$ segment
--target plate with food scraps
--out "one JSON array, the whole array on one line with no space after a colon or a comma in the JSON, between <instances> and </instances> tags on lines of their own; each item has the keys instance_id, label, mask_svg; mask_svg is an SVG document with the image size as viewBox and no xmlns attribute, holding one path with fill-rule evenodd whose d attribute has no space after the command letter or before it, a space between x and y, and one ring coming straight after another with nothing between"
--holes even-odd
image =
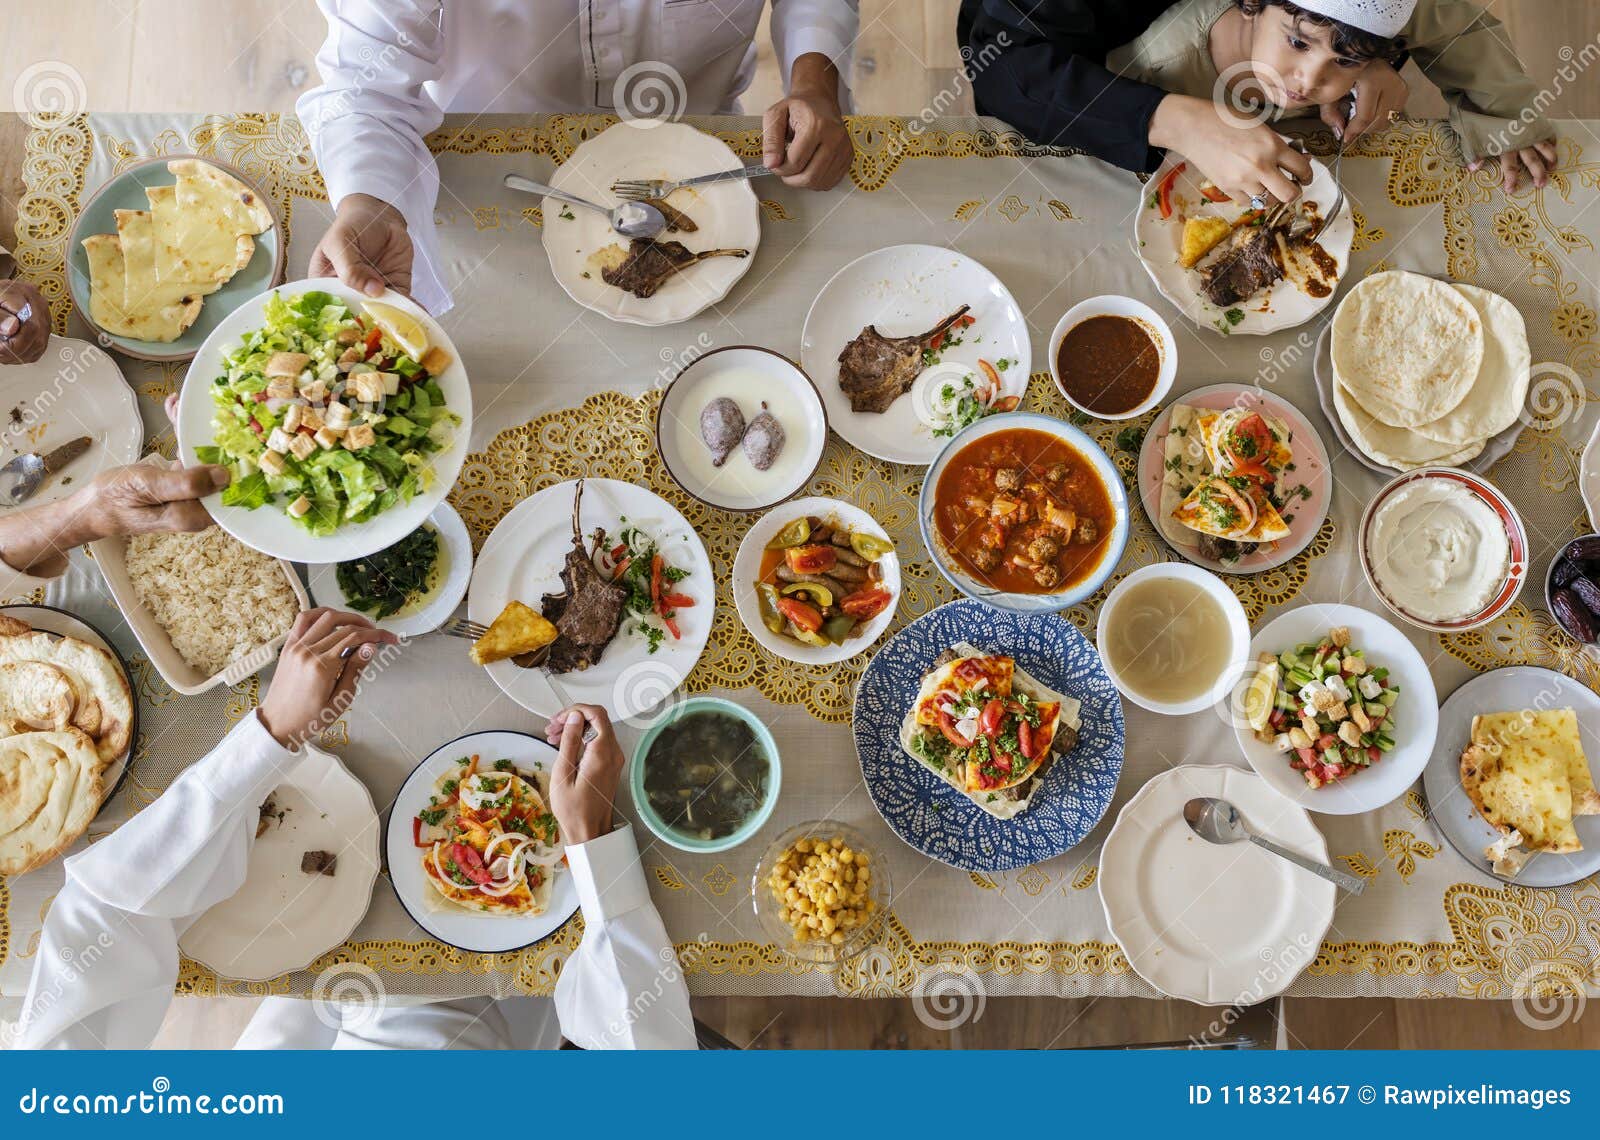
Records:
<instances>
[{"instance_id":1,"label":"plate with food scraps","mask_svg":"<svg viewBox=\"0 0 1600 1140\"><path fill-rule=\"evenodd\" d=\"M1225 197L1182 157L1171 153L1140 191L1141 200L1134 216L1134 244L1141 262L1160 292L1198 326L1224 334L1265 334L1300 325L1328 306L1347 269L1355 229L1348 201L1313 244L1287 243L1287 260L1276 234L1257 224L1261 213ZM1310 159L1315 175L1287 219L1319 219L1338 197L1337 184L1325 163ZM1202 248L1205 253L1188 267L1183 262Z\"/></svg>"},{"instance_id":2,"label":"plate with food scraps","mask_svg":"<svg viewBox=\"0 0 1600 1140\"><path fill-rule=\"evenodd\" d=\"M345 562L385 549L414 532L443 500L461 471L472 426L472 401L466 370L448 333L416 303L396 292L372 299L332 278L294 281L252 299L219 323L193 361L181 394L176 423L180 456L184 463L222 462L234 472L230 486L201 500L214 519L238 540L271 556L312 564Z\"/></svg>"},{"instance_id":3,"label":"plate with food scraps","mask_svg":"<svg viewBox=\"0 0 1600 1140\"><path fill-rule=\"evenodd\" d=\"M134 394L111 355L98 346L82 340L51 335L44 355L34 363L0 367L0 426L5 434L0 446L0 466L30 452L43 457L87 437L86 449L58 466L52 463L38 490L24 502L29 508L65 498L107 469L138 461L145 433Z\"/></svg>"},{"instance_id":4,"label":"plate with food scraps","mask_svg":"<svg viewBox=\"0 0 1600 1140\"><path fill-rule=\"evenodd\" d=\"M1250 645L1251 671L1236 689L1228 705L1239 744L1248 762L1276 791L1311 811L1350 816L1382 807L1402 795L1420 775L1433 750L1438 724L1438 704L1433 679L1419 651L1397 627L1370 611L1343 604L1309 604L1284 613L1260 629Z\"/></svg>"},{"instance_id":5,"label":"plate with food scraps","mask_svg":"<svg viewBox=\"0 0 1600 1140\"><path fill-rule=\"evenodd\" d=\"M876 250L845 265L824 285L808 312L802 334L801 364L821 392L830 425L847 443L889 462L929 465L953 435L989 413L1016 410L1026 393L1032 361L1031 343L1024 315L1006 286L983 265L956 250L932 245L899 245Z\"/></svg>"},{"instance_id":6,"label":"plate with food scraps","mask_svg":"<svg viewBox=\"0 0 1600 1140\"><path fill-rule=\"evenodd\" d=\"M888 534L869 513L849 503L820 496L783 503L752 525L740 546L732 568L735 601L741 621L760 645L777 656L808 665L827 665L850 659L872 646L892 621L902 592L900 562Z\"/></svg>"},{"instance_id":7,"label":"plate with food scraps","mask_svg":"<svg viewBox=\"0 0 1600 1140\"><path fill-rule=\"evenodd\" d=\"M361 559L308 567L311 592L320 605L364 614L378 626L403 637L413 637L433 631L451 615L465 596L473 571L471 542L465 524L449 502L442 502L416 530L395 545Z\"/></svg>"},{"instance_id":8,"label":"plate with food scraps","mask_svg":"<svg viewBox=\"0 0 1600 1140\"><path fill-rule=\"evenodd\" d=\"M715 579L703 542L680 512L647 488L618 480L590 478L551 485L523 501L502 519L480 549L468 596L468 616L492 634L473 649L506 695L545 718L574 702L602 705L618 721L647 713L679 687L701 657L710 635L715 603ZM555 627L575 599L580 600L560 634ZM545 663L524 668L515 658ZM661 560L659 581L654 574L655 557Z\"/></svg>"},{"instance_id":9,"label":"plate with food scraps","mask_svg":"<svg viewBox=\"0 0 1600 1140\"><path fill-rule=\"evenodd\" d=\"M1422 779L1430 817L1458 853L1480 871L1526 887L1561 887L1584 881L1600 871L1600 798L1594 793L1594 761L1600 757L1600 697L1584 684L1553 670L1528 665L1496 669L1468 680L1446 699L1440 711L1438 739ZM1503 817L1505 830L1486 821L1485 809ZM1507 789L1521 789L1524 796L1505 796ZM1544 829L1544 838L1533 837L1534 825Z\"/></svg>"},{"instance_id":10,"label":"plate with food scraps","mask_svg":"<svg viewBox=\"0 0 1600 1140\"><path fill-rule=\"evenodd\" d=\"M248 854L246 878L236 893L203 913L179 939L182 952L224 977L247 982L263 982L303 968L345 941L367 913L380 866L379 819L369 790L333 755L308 747L263 804Z\"/></svg>"},{"instance_id":11,"label":"plate with food scraps","mask_svg":"<svg viewBox=\"0 0 1600 1140\"><path fill-rule=\"evenodd\" d=\"M397 898L415 923L433 937L459 949L481 954L521 950L553 934L579 909L579 898L550 809L549 781L557 750L541 739L516 731L487 731L463 736L439 746L410 773L394 800L385 835L386 863Z\"/></svg>"},{"instance_id":12,"label":"plate with food scraps","mask_svg":"<svg viewBox=\"0 0 1600 1140\"><path fill-rule=\"evenodd\" d=\"M663 212L677 228L631 243L613 231L606 216L547 197L542 200L542 239L556 281L577 304L617 321L653 327L684 321L723 299L749 270L760 241L760 205L749 179L739 178L673 191ZM609 208L620 203L610 188L617 179L680 179L743 167L745 163L723 140L682 123L620 121L581 143L548 179L551 187ZM526 196L518 195L516 210L526 205Z\"/></svg>"},{"instance_id":13,"label":"plate with food scraps","mask_svg":"<svg viewBox=\"0 0 1600 1140\"><path fill-rule=\"evenodd\" d=\"M1021 868L1062 854L1083 841L1109 808L1123 767L1124 724L1120 699L1094 648L1076 627L1052 614L1021 614L993 609L964 598L939 607L901 629L872 656L857 687L852 719L854 739L868 793L885 821L908 845L936 860L964 870L989 872ZM1014 734L1020 753L998 744L1006 772L998 773L998 763L982 762L966 779L969 762L980 763L971 740L1009 740ZM1007 701L975 711L986 687ZM1020 718L1029 720L1029 742L1024 743ZM958 707L953 703L967 692L975 696ZM926 702L931 725L918 715ZM982 729L991 714L995 718L988 735Z\"/></svg>"},{"instance_id":14,"label":"plate with food scraps","mask_svg":"<svg viewBox=\"0 0 1600 1140\"><path fill-rule=\"evenodd\" d=\"M112 348L132 357L166 363L189 361L228 315L284 278L286 247L276 205L243 171L217 160L189 155L151 159L126 168L96 190L79 214L66 249L68 283L77 312Z\"/></svg>"},{"instance_id":15,"label":"plate with food scraps","mask_svg":"<svg viewBox=\"0 0 1600 1140\"><path fill-rule=\"evenodd\" d=\"M115 665L129 708L129 716L126 728L127 745L105 762L101 772L102 807L119 791L131 767L132 754L139 737L139 707L131 672L121 652L97 627L77 616L59 608L43 605L9 605L0 607L0 614L24 622L34 630L48 635L54 640L73 639L107 654ZM29 654L26 658L10 657L6 660L40 660L72 672L70 665L65 660Z\"/></svg>"},{"instance_id":16,"label":"plate with food scraps","mask_svg":"<svg viewBox=\"0 0 1600 1140\"><path fill-rule=\"evenodd\" d=\"M1329 862L1328 844L1305 809L1282 798L1259 775L1231 766L1183 765L1154 775L1122 808L1101 849L1098 891L1111 933L1140 977L1168 996L1210 1005L1251 1005L1279 994L1314 960L1334 915L1336 885L1250 844L1214 845L1196 835L1183 818L1183 806L1194 797L1216 797L1234 804L1251 831L1321 864Z\"/></svg>"},{"instance_id":17,"label":"plate with food scraps","mask_svg":"<svg viewBox=\"0 0 1600 1140\"><path fill-rule=\"evenodd\" d=\"M1219 573L1245 575L1272 570L1300 554L1316 536L1330 509L1333 489L1332 471L1324 444L1308 418L1282 397L1248 385L1222 384L1198 389L1175 399L1160 412L1145 433L1139 455L1139 491L1146 514L1161 537L1185 559Z\"/></svg>"}]
</instances>

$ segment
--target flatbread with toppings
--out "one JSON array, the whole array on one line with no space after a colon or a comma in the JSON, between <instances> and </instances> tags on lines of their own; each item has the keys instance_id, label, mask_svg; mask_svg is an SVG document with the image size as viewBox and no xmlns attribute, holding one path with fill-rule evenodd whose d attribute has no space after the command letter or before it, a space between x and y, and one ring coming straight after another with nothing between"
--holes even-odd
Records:
<instances>
[{"instance_id":1,"label":"flatbread with toppings","mask_svg":"<svg viewBox=\"0 0 1600 1140\"><path fill-rule=\"evenodd\" d=\"M1474 717L1470 744L1462 753L1460 767L1462 788L1477 811L1503 837L1484 852L1498 874L1514 875L1533 852L1567 854L1583 849L1573 824L1574 816L1600 814L1600 800L1583 750L1575 710L1566 708L1553 710L1525 710L1484 714Z\"/></svg>"}]
</instances>

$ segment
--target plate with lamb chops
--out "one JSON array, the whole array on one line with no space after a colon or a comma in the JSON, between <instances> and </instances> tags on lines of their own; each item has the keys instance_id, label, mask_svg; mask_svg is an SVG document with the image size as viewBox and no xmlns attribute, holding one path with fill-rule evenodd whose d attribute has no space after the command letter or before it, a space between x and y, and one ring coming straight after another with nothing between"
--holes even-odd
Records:
<instances>
[{"instance_id":1,"label":"plate with lamb chops","mask_svg":"<svg viewBox=\"0 0 1600 1140\"><path fill-rule=\"evenodd\" d=\"M1016 410L1026 391L1033 356L1026 320L1010 292L989 269L953 249L928 245L899 245L876 250L842 267L820 291L807 316L802 335L801 364L823 396L830 427L856 448L890 462L928 465L955 433L989 413Z\"/></svg>"},{"instance_id":2,"label":"plate with lamb chops","mask_svg":"<svg viewBox=\"0 0 1600 1140\"><path fill-rule=\"evenodd\" d=\"M577 304L620 322L656 326L684 321L724 298L750 267L760 239L760 204L747 178L675 190L666 201L658 203L670 227L652 239L629 240L612 231L604 215L544 198L542 236L555 279ZM580 144L547 180L552 187L610 208L620 201L610 188L618 179L682 179L743 166L744 162L723 140L681 123L621 121Z\"/></svg>"},{"instance_id":3,"label":"plate with lamb chops","mask_svg":"<svg viewBox=\"0 0 1600 1140\"><path fill-rule=\"evenodd\" d=\"M599 704L620 720L648 712L677 689L701 657L711 631L716 585L705 547L691 525L676 509L645 487L610 479L589 478L552 485L524 500L500 521L481 548L468 597L468 617L490 629L473 650L502 691L532 712L547 717L572 702Z\"/></svg>"},{"instance_id":4,"label":"plate with lamb chops","mask_svg":"<svg viewBox=\"0 0 1600 1140\"><path fill-rule=\"evenodd\" d=\"M1135 248L1144 267L1161 293L1197 325L1223 334L1266 334L1303 324L1328 306L1347 270L1354 234L1353 217L1326 165L1312 158L1314 176L1297 202L1277 215L1233 202L1181 156L1169 155L1147 184L1140 187L1141 201L1134 215ZM1335 205L1340 210L1312 241L1307 235Z\"/></svg>"}]
</instances>

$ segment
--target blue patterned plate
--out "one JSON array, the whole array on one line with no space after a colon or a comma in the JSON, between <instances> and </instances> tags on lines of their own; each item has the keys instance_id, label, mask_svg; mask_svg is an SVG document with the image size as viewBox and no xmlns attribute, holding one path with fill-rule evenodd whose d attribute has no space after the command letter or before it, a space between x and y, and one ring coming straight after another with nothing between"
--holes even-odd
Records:
<instances>
[{"instance_id":1,"label":"blue patterned plate","mask_svg":"<svg viewBox=\"0 0 1600 1140\"><path fill-rule=\"evenodd\" d=\"M1095 649L1074 625L1055 614L1015 614L968 599L947 603L900 630L869 661L857 690L853 718L855 742L869 794L888 825L909 845L932 858L964 870L990 872L1021 868L1062 854L1080 842L1099 821L1111 803L1123 766L1124 724L1120 698ZM903 718L916 699L922 678L940 652L961 641L1012 657L1040 682L1082 702L1079 740L1074 748L1055 760L1027 810L1009 821L991 816L902 750L899 738Z\"/></svg>"}]
</instances>

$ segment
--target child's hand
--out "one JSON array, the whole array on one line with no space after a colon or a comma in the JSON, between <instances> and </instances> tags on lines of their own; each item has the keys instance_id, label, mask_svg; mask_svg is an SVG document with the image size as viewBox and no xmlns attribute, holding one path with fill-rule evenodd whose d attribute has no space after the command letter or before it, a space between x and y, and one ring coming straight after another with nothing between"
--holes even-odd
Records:
<instances>
[{"instance_id":1,"label":"child's hand","mask_svg":"<svg viewBox=\"0 0 1600 1140\"><path fill-rule=\"evenodd\" d=\"M1543 188L1548 180L1548 174L1558 165L1557 150L1554 140L1504 153L1496 159L1481 159L1470 164L1468 170L1476 172L1488 161L1497 161L1500 167L1502 187L1506 195L1515 192L1520 186L1525 172L1531 177L1534 187Z\"/></svg>"},{"instance_id":2,"label":"child's hand","mask_svg":"<svg viewBox=\"0 0 1600 1140\"><path fill-rule=\"evenodd\" d=\"M1342 99L1334 104L1325 104L1320 109L1321 120L1332 129L1336 137L1351 140L1373 128L1384 129L1403 113L1409 96L1409 85L1402 75L1385 60L1371 60L1362 70L1353 87L1354 107L1350 107L1350 99Z\"/></svg>"}]
</instances>

